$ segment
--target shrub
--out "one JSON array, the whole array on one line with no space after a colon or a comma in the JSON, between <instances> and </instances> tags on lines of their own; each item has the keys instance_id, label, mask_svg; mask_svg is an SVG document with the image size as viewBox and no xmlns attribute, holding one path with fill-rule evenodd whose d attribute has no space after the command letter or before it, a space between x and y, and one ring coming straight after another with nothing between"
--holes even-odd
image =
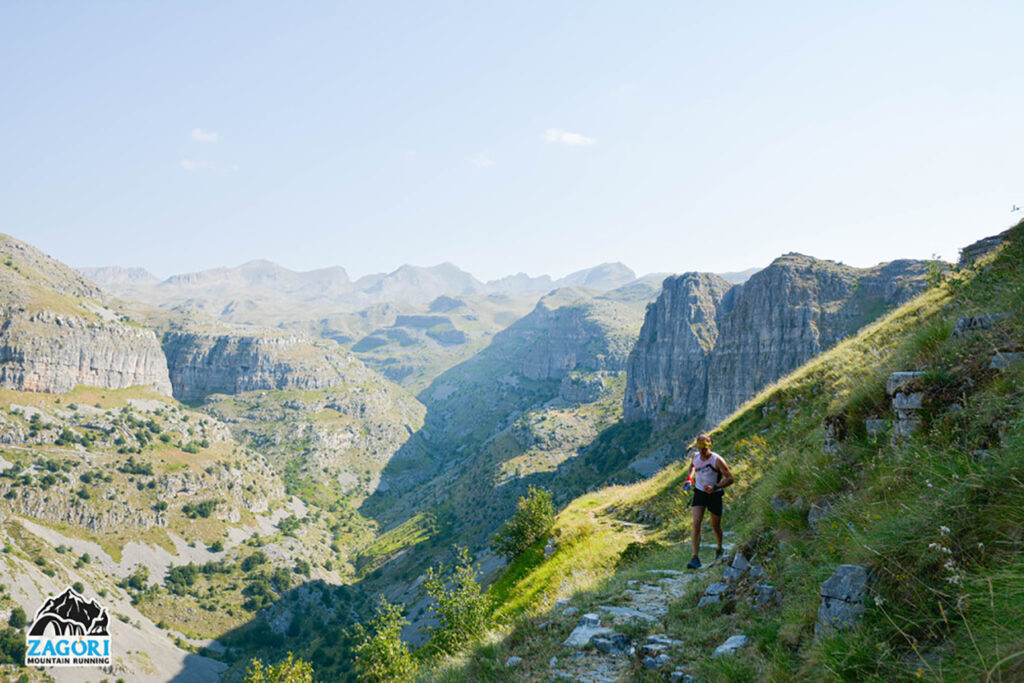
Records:
<instances>
[{"instance_id":1,"label":"shrub","mask_svg":"<svg viewBox=\"0 0 1024 683\"><path fill-rule=\"evenodd\" d=\"M222 541L218 539L211 544L207 549L211 552L219 552L223 551L224 546Z\"/></svg>"},{"instance_id":2,"label":"shrub","mask_svg":"<svg viewBox=\"0 0 1024 683\"><path fill-rule=\"evenodd\" d=\"M451 655L483 634L489 610L489 597L482 594L480 586L476 580L476 572L466 547L456 548L457 562L451 567L439 566L428 569L424 586L429 596L435 600L434 610L440 622L439 626L432 631L430 645L440 651Z\"/></svg>"},{"instance_id":3,"label":"shrub","mask_svg":"<svg viewBox=\"0 0 1024 683\"><path fill-rule=\"evenodd\" d=\"M219 499L211 499L195 504L187 504L182 507L182 513L191 519L202 518L209 518L213 512L220 503Z\"/></svg>"},{"instance_id":4,"label":"shrub","mask_svg":"<svg viewBox=\"0 0 1024 683\"><path fill-rule=\"evenodd\" d=\"M516 512L503 526L496 535L494 544L496 551L510 559L516 557L536 542L550 533L554 523L554 509L551 492L530 486L527 495L519 499Z\"/></svg>"},{"instance_id":5,"label":"shrub","mask_svg":"<svg viewBox=\"0 0 1024 683\"><path fill-rule=\"evenodd\" d=\"M313 669L311 664L300 659L294 659L293 654L289 652L286 660L283 660L277 664L264 668L261 660L257 659L252 660L247 669L242 683L313 683Z\"/></svg>"},{"instance_id":6,"label":"shrub","mask_svg":"<svg viewBox=\"0 0 1024 683\"><path fill-rule=\"evenodd\" d=\"M356 624L350 632L355 658L355 665L362 680L381 683L393 681L408 681L414 678L417 666L405 643L401 639L401 631L408 622L402 615L401 607L388 603L381 594L374 616L365 627L361 624Z\"/></svg>"},{"instance_id":7,"label":"shrub","mask_svg":"<svg viewBox=\"0 0 1024 683\"><path fill-rule=\"evenodd\" d=\"M14 628L19 629L25 626L27 622L27 617L23 608L19 606L13 609L9 618L9 625Z\"/></svg>"}]
</instances>

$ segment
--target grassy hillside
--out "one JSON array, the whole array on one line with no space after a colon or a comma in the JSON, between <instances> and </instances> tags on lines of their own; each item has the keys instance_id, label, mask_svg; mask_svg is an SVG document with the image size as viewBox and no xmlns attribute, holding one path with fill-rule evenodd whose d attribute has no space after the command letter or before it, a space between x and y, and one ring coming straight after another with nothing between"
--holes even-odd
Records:
<instances>
[{"instance_id":1,"label":"grassy hillside","mask_svg":"<svg viewBox=\"0 0 1024 683\"><path fill-rule=\"evenodd\" d=\"M706 680L903 680L1021 680L1024 666L1024 484L1024 364L1007 363L1024 347L1024 226L1012 230L1004 246L970 266L945 276L945 281L762 392L716 430L714 448L730 462L739 482L726 493L727 544L764 568L780 600L756 610L737 588L737 597L697 609L698 597L710 582L720 580L721 568L703 569L658 621L616 627L636 641L659 631L683 642L662 671L643 670L639 656L626 656L615 676L660 681L671 671L684 671ZM582 613L622 601L657 570L681 570L689 557L689 511L680 488L684 467L674 463L646 482L604 489L576 499L559 514L555 533L559 549L546 559L540 546L517 559L489 592L497 600L493 618L498 633L464 657L447 661L428 676L442 680L505 680L514 674L504 663L511 654L522 658L513 677L550 677L556 668L579 667L602 656L590 649L579 659L561 644L580 617L563 615L555 600L566 597ZM858 564L871 571L865 614L854 630L815 637L820 586L840 564ZM891 439L893 413L885 382L895 371L923 371L911 388L924 394L920 430L904 439ZM1006 313L986 329L953 336L959 317ZM753 642L733 657L711 659L712 650L733 634L746 634ZM649 450L692 439L694 433L682 427L651 436ZM837 441L826 444L826 421L836 426Z\"/></svg>"}]
</instances>

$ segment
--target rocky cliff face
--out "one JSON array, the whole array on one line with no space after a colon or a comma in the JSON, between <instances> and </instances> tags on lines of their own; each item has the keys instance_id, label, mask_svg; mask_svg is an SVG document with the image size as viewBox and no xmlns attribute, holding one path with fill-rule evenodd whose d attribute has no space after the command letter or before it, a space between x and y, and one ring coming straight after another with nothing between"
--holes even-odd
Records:
<instances>
[{"instance_id":1,"label":"rocky cliff face","mask_svg":"<svg viewBox=\"0 0 1024 683\"><path fill-rule=\"evenodd\" d=\"M683 414L702 413L707 397L707 380L709 359L718 339L717 315L724 297L733 285L718 276L708 274L688 273L665 280L661 296L648 308L638 342L629 358L627 392L624 406L626 419L636 419L665 410Z\"/></svg>"},{"instance_id":2,"label":"rocky cliff face","mask_svg":"<svg viewBox=\"0 0 1024 683\"><path fill-rule=\"evenodd\" d=\"M624 411L627 421L654 417L661 413L689 416L704 415L706 425L716 425L761 388L789 372L923 289L927 263L919 261L898 261L868 269L860 269L791 253L778 259L743 284L734 286L707 274L688 274L667 280L661 298L649 308L639 339L630 356Z\"/></svg>"},{"instance_id":3,"label":"rocky cliff face","mask_svg":"<svg viewBox=\"0 0 1024 683\"><path fill-rule=\"evenodd\" d=\"M5 235L0 238L0 386L34 392L64 393L79 385L113 388L148 385L165 394L171 393L166 363L154 332L131 324L119 314L104 305L102 292L75 272L30 246Z\"/></svg>"},{"instance_id":4,"label":"rocky cliff face","mask_svg":"<svg viewBox=\"0 0 1024 683\"><path fill-rule=\"evenodd\" d=\"M174 396L180 400L196 400L213 393L235 394L248 391L286 389L319 390L369 380L374 375L354 357L331 342L316 342L297 336L251 335L213 332L169 332L163 339Z\"/></svg>"},{"instance_id":5,"label":"rocky cliff face","mask_svg":"<svg viewBox=\"0 0 1024 683\"><path fill-rule=\"evenodd\" d=\"M531 380L560 380L574 369L619 371L624 369L638 320L639 307L636 302L590 296L584 292L570 288L557 291L543 298L531 313L496 336L492 347L501 351L519 375Z\"/></svg>"}]
</instances>

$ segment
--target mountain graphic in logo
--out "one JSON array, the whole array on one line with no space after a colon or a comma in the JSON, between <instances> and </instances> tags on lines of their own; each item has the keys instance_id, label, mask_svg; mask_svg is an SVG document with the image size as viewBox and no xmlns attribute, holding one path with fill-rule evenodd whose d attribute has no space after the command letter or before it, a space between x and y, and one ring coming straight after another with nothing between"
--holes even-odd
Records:
<instances>
[{"instance_id":1,"label":"mountain graphic in logo","mask_svg":"<svg viewBox=\"0 0 1024 683\"><path fill-rule=\"evenodd\" d=\"M56 596L48 598L36 613L31 629L28 634L29 637L61 636L109 636L107 610L94 601L88 601L69 586L65 591Z\"/></svg>"}]
</instances>

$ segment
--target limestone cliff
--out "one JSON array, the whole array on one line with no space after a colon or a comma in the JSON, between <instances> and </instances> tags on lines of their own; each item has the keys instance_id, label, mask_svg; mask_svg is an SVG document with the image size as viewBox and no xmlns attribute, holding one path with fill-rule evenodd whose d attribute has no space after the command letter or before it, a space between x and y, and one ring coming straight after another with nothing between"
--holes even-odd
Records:
<instances>
[{"instance_id":1,"label":"limestone cliff","mask_svg":"<svg viewBox=\"0 0 1024 683\"><path fill-rule=\"evenodd\" d=\"M167 333L163 341L175 397L181 400L197 400L213 393L235 394L248 391L293 389L317 390L340 386L347 383L357 384L375 377L360 361L333 342L313 341L296 335L252 334L221 332L176 331Z\"/></svg>"},{"instance_id":2,"label":"limestone cliff","mask_svg":"<svg viewBox=\"0 0 1024 683\"><path fill-rule=\"evenodd\" d=\"M902 260L864 270L796 254L786 254L741 285L730 286L725 281L706 274L688 274L667 280L661 297L648 310L639 340L630 355L624 411L627 420L652 418L663 412L687 417L703 415L706 425L716 425L766 384L776 380L923 289L927 262Z\"/></svg>"},{"instance_id":3,"label":"limestone cliff","mask_svg":"<svg viewBox=\"0 0 1024 683\"><path fill-rule=\"evenodd\" d=\"M129 323L123 316L104 305L102 291L72 270L32 247L6 235L0 237L0 386L34 392L64 393L79 385L113 388L148 385L165 394L171 393L165 359L153 331Z\"/></svg>"}]
</instances>

